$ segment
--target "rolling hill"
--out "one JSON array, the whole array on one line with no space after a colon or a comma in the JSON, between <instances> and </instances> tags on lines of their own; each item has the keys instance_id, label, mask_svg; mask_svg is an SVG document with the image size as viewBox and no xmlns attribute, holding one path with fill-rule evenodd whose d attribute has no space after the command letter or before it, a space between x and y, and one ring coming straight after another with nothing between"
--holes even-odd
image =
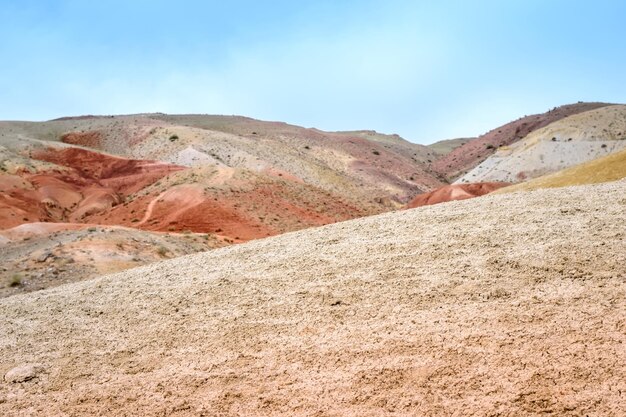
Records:
<instances>
[{"instance_id":1,"label":"rolling hill","mask_svg":"<svg viewBox=\"0 0 626 417\"><path fill-rule=\"evenodd\" d=\"M490 182L483 182L485 183L453 184L442 187L430 192L417 195L416 197L407 204L406 208L415 208L423 206L437 204L445 202L461 200L483 196L508 185L508 183Z\"/></svg>"},{"instance_id":2,"label":"rolling hill","mask_svg":"<svg viewBox=\"0 0 626 417\"><path fill-rule=\"evenodd\" d=\"M441 140L427 146L434 151L438 158L440 158L448 154L457 148L476 138L457 138L455 139Z\"/></svg>"},{"instance_id":3,"label":"rolling hill","mask_svg":"<svg viewBox=\"0 0 626 417\"><path fill-rule=\"evenodd\" d=\"M615 105L600 108L567 117L535 131L510 146L500 147L498 151L457 181L459 183L491 181L518 182L561 170L568 167L595 159L626 148L626 105Z\"/></svg>"},{"instance_id":4,"label":"rolling hill","mask_svg":"<svg viewBox=\"0 0 626 417\"><path fill-rule=\"evenodd\" d=\"M581 103L558 106L545 113L526 116L494 129L479 137L466 143L433 162L431 168L451 182L466 174L493 154L501 147L510 145L520 140L536 130L569 116L607 106L607 103ZM473 182L482 181L477 178Z\"/></svg>"},{"instance_id":5,"label":"rolling hill","mask_svg":"<svg viewBox=\"0 0 626 417\"><path fill-rule=\"evenodd\" d=\"M69 117L47 122L0 122L0 227L3 267L0 271L1 296L30 291L92 277L100 272L112 272L162 259L162 248L171 246L167 256L184 254L387 211L400 207L415 194L445 184L425 167L434 154L429 148L408 142L396 135L385 135L373 131L325 132L274 122L264 122L243 117L223 116L148 114L150 115ZM62 233L61 248L42 247L42 243L56 233ZM26 255L31 252L38 254L52 252L45 262L34 262ZM119 247L119 234L128 235L133 247ZM109 269L99 268L97 258L110 263ZM89 233L85 231L99 225L103 233ZM154 242L152 251L141 249L149 242ZM23 230L37 230L35 235L23 234Z\"/></svg>"},{"instance_id":6,"label":"rolling hill","mask_svg":"<svg viewBox=\"0 0 626 417\"><path fill-rule=\"evenodd\" d=\"M36 290L160 260L164 249L171 257L403 208L475 197L500 188L502 182L513 182L559 169L619 149L626 141L620 140L626 130L624 119L626 106L582 102L554 109L546 114L526 117L473 140L462 139L435 143L429 147L408 142L401 137L371 131L329 132L237 116L143 114L123 116L91 116L69 117L46 122L0 122L0 205L1 296ZM494 151L488 146L513 142L509 148L502 147L461 180L472 184L446 184L451 171L437 170L447 158L463 155L461 167L470 167ZM122 234L131 239L130 258L118 244ZM41 245L54 234L62 237L58 248ZM29 252L41 256L52 253L43 263L28 258ZM103 233L88 232L97 226ZM108 262L111 268L96 266ZM503 171L512 175L493 175Z\"/></svg>"}]
</instances>

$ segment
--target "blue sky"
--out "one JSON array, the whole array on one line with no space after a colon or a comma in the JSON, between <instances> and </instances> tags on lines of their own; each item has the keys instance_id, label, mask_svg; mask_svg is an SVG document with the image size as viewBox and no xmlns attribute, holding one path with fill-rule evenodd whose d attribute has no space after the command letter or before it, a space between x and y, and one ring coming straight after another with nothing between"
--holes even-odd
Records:
<instances>
[{"instance_id":1,"label":"blue sky","mask_svg":"<svg viewBox=\"0 0 626 417\"><path fill-rule=\"evenodd\" d=\"M70 115L150 112L236 114L330 130L372 129L400 135L415 142L427 143L446 138L477 135L518 117L576 101L626 102L626 1L525 0L511 1L217 1L16 1L0 0L0 119L41 120Z\"/></svg>"}]
</instances>

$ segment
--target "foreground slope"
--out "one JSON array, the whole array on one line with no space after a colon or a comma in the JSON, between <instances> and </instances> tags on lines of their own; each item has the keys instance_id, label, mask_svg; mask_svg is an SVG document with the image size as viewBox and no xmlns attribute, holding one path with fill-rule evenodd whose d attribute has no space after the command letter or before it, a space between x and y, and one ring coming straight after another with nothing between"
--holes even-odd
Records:
<instances>
[{"instance_id":1,"label":"foreground slope","mask_svg":"<svg viewBox=\"0 0 626 417\"><path fill-rule=\"evenodd\" d=\"M507 147L501 147L498 151L457 181L459 183L492 181L511 182L519 182L554 172L616 152L626 147L626 105L614 105L600 108L564 118L530 134L523 139Z\"/></svg>"},{"instance_id":2,"label":"foreground slope","mask_svg":"<svg viewBox=\"0 0 626 417\"><path fill-rule=\"evenodd\" d=\"M551 413L558 415L623 415L626 410L624 367L626 360L626 269L626 181L606 184L483 197L334 224L185 257L49 290L0 300L0 374L0 414L5 415L326 415L490 415L517 416Z\"/></svg>"}]
</instances>

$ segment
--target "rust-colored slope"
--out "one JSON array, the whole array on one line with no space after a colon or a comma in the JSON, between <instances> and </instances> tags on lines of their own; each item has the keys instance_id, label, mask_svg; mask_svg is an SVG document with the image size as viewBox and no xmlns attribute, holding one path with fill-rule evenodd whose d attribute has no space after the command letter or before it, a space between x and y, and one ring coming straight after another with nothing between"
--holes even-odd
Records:
<instances>
[{"instance_id":1,"label":"rust-colored slope","mask_svg":"<svg viewBox=\"0 0 626 417\"><path fill-rule=\"evenodd\" d=\"M46 150L33 152L32 157L36 159L49 162L70 168L87 180L96 181L105 186L109 187L122 194L129 194L137 191L152 183L167 174L184 169L183 167L157 161L129 159L108 155L98 152L73 147L59 150L50 148Z\"/></svg>"},{"instance_id":2,"label":"rust-colored slope","mask_svg":"<svg viewBox=\"0 0 626 417\"><path fill-rule=\"evenodd\" d=\"M498 147L508 145L523 138L533 131L546 126L565 117L602 107L610 105L606 103L576 103L557 107L545 113L528 116L519 119L492 130L485 134L455 149L451 152L433 163L431 168L449 180L453 180L463 175L486 159L495 152Z\"/></svg>"},{"instance_id":3,"label":"rust-colored slope","mask_svg":"<svg viewBox=\"0 0 626 417\"><path fill-rule=\"evenodd\" d=\"M297 181L260 175L242 170L216 169L191 169L170 176L137 194L127 201L105 212L101 212L88 218L90 222L102 224L115 224L155 231L190 231L216 234L230 241L243 241L372 214L376 212L366 206L356 206L320 189Z\"/></svg>"},{"instance_id":4,"label":"rust-colored slope","mask_svg":"<svg viewBox=\"0 0 626 417\"><path fill-rule=\"evenodd\" d=\"M379 212L376 206L352 203L320 188L310 185L288 175L268 175L240 169L210 167L188 168L154 161L126 159L78 148L47 148L30 152L33 160L48 162L43 169L34 172L24 169L11 173L0 173L0 228L5 229L32 222L59 222L119 225L152 231L186 231L214 234L230 242L238 242L358 217Z\"/></svg>"},{"instance_id":5,"label":"rust-colored slope","mask_svg":"<svg viewBox=\"0 0 626 417\"><path fill-rule=\"evenodd\" d=\"M487 194L498 189L509 185L509 183L486 182L482 183L456 184L445 186L431 192L418 195L407 205L407 208L414 208L429 205L437 204L450 201L469 199Z\"/></svg>"},{"instance_id":6,"label":"rust-colored slope","mask_svg":"<svg viewBox=\"0 0 626 417\"><path fill-rule=\"evenodd\" d=\"M32 152L31 158L55 164L59 168L47 169L35 172L23 169L10 174L5 172L0 175L0 228L8 228L31 222L82 222L85 217L96 212L104 211L118 204L127 196L155 182L164 176L185 168L154 161L131 160L77 148L56 149L48 148Z\"/></svg>"}]
</instances>

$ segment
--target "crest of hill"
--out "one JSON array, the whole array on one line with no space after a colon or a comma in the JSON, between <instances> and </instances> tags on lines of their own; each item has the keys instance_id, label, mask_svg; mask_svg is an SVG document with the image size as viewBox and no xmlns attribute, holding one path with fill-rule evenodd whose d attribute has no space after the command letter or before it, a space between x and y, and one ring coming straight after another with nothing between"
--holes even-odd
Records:
<instances>
[{"instance_id":1,"label":"crest of hill","mask_svg":"<svg viewBox=\"0 0 626 417\"><path fill-rule=\"evenodd\" d=\"M481 182L485 181L518 182L554 172L616 152L626 147L626 105L612 105L570 116L533 132L520 141L506 147L502 147L495 153L459 180L459 183Z\"/></svg>"},{"instance_id":2,"label":"crest of hill","mask_svg":"<svg viewBox=\"0 0 626 417\"><path fill-rule=\"evenodd\" d=\"M623 238L626 212L623 182L487 197L392 213L292 233L164 262L49 290L0 300L0 375L0 415L40 414L107 415L332 415L353 416L381 414L424 415L491 414L495 410L502 415L577 414L621 415L626 403L618 388L623 386L624 334L626 242Z\"/></svg>"},{"instance_id":3,"label":"crest of hill","mask_svg":"<svg viewBox=\"0 0 626 417\"><path fill-rule=\"evenodd\" d=\"M492 130L485 134L460 146L436 161L431 166L432 170L452 181L464 175L482 162L495 152L499 147L510 145L523 138L535 130L539 129L563 118L576 114L610 105L606 103L577 103L557 107L545 113L528 116L519 119Z\"/></svg>"},{"instance_id":4,"label":"crest of hill","mask_svg":"<svg viewBox=\"0 0 626 417\"><path fill-rule=\"evenodd\" d=\"M60 141L77 146L87 147L132 159L153 159L186 166L204 165L208 164L250 170L258 173L273 175L283 174L292 178L354 200L383 205L382 209L400 206L416 194L436 188L445 183L427 168L427 161L435 159L432 151L425 146L413 144L393 135L382 135L374 132L338 133L309 129L278 122L267 122L236 116L140 114L142 115L73 118L41 123L25 122L0 122L0 133L12 141Z\"/></svg>"},{"instance_id":5,"label":"crest of hill","mask_svg":"<svg viewBox=\"0 0 626 417\"><path fill-rule=\"evenodd\" d=\"M427 146L435 152L439 158L443 157L451 152L455 149L477 138L458 138L452 139L442 140L434 143Z\"/></svg>"}]
</instances>

